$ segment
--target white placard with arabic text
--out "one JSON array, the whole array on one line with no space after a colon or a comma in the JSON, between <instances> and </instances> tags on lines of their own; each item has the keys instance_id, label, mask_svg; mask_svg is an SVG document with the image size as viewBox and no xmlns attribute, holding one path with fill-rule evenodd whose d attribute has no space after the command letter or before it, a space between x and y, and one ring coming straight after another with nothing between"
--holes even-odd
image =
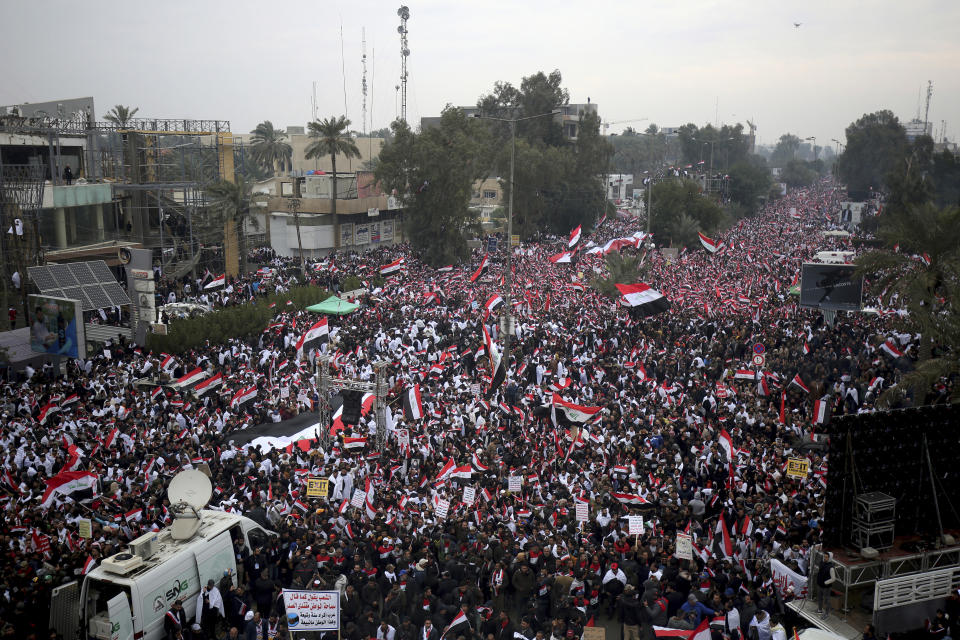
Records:
<instances>
[{"instance_id":1,"label":"white placard with arabic text","mask_svg":"<svg viewBox=\"0 0 960 640\"><path fill-rule=\"evenodd\" d=\"M351 501L350 505L356 508L363 508L366 498L366 491L358 489L355 489Z\"/></svg>"},{"instance_id":2,"label":"white placard with arabic text","mask_svg":"<svg viewBox=\"0 0 960 640\"><path fill-rule=\"evenodd\" d=\"M632 516L628 516L628 531L629 535L642 535L644 530L643 520L642 516Z\"/></svg>"},{"instance_id":3,"label":"white placard with arabic text","mask_svg":"<svg viewBox=\"0 0 960 640\"><path fill-rule=\"evenodd\" d=\"M282 594L287 617L287 624L290 631L334 631L340 629L339 608L339 591L313 591L283 590Z\"/></svg>"},{"instance_id":4,"label":"white placard with arabic text","mask_svg":"<svg viewBox=\"0 0 960 640\"><path fill-rule=\"evenodd\" d=\"M437 502L435 509L435 514L438 520L442 520L446 519L448 513L449 507L449 500L442 499Z\"/></svg>"},{"instance_id":5,"label":"white placard with arabic text","mask_svg":"<svg viewBox=\"0 0 960 640\"><path fill-rule=\"evenodd\" d=\"M511 492L520 492L522 489L522 477L518 476L509 476L508 481L508 490Z\"/></svg>"},{"instance_id":6,"label":"white placard with arabic text","mask_svg":"<svg viewBox=\"0 0 960 640\"><path fill-rule=\"evenodd\" d=\"M584 522L588 521L589 517L589 504L585 502L577 502L575 507L576 515L576 520L579 522Z\"/></svg>"},{"instance_id":7,"label":"white placard with arabic text","mask_svg":"<svg viewBox=\"0 0 960 640\"><path fill-rule=\"evenodd\" d=\"M463 502L468 505L472 506L475 501L476 497L476 488L469 486L468 487L464 487Z\"/></svg>"}]
</instances>

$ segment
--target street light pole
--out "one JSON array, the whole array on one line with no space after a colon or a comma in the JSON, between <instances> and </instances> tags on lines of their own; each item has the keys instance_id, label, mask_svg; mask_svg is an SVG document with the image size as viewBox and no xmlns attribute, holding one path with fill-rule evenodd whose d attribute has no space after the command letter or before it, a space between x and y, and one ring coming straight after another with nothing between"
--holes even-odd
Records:
<instances>
[{"instance_id":1,"label":"street light pole","mask_svg":"<svg viewBox=\"0 0 960 640\"><path fill-rule=\"evenodd\" d=\"M814 161L815 162L817 161L818 157L816 142L816 138L815 136L811 136L806 138L807 141L812 140L813 142L813 149L815 158Z\"/></svg>"},{"instance_id":2,"label":"street light pole","mask_svg":"<svg viewBox=\"0 0 960 640\"><path fill-rule=\"evenodd\" d=\"M557 109L550 112L518 118L498 118L474 114L475 118L509 123L511 136L510 176L509 180L510 188L508 201L506 273L504 277L504 292L502 296L504 300L504 310L501 317L504 331L502 356L505 372L509 370L510 360L511 334L513 330L512 301L511 295L512 287L512 242L513 210L515 179L516 123L522 121L547 116L558 115L562 111Z\"/></svg>"}]
</instances>

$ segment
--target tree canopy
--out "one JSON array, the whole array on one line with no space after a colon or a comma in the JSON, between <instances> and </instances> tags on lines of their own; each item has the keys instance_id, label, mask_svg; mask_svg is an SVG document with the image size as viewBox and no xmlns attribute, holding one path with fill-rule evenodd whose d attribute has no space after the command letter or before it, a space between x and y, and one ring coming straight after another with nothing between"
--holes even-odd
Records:
<instances>
[{"instance_id":1,"label":"tree canopy","mask_svg":"<svg viewBox=\"0 0 960 640\"><path fill-rule=\"evenodd\" d=\"M487 128L482 121L466 117L462 110L447 106L443 113L438 127L429 128L416 135L404 121L398 120L392 124L393 137L381 150L375 175L387 191L397 192L404 205L404 233L421 259L434 266L442 266L468 258L467 231L477 230L477 215L468 208L474 181L486 176L489 166L489 136Z\"/></svg>"},{"instance_id":2,"label":"tree canopy","mask_svg":"<svg viewBox=\"0 0 960 640\"><path fill-rule=\"evenodd\" d=\"M709 123L699 128L691 122L678 128L678 134L683 162L695 165L702 161L704 167L709 168L711 151L713 155L713 171L723 171L746 158L750 150L750 140L748 135L744 135L743 124L729 125L724 124L718 129Z\"/></svg>"},{"instance_id":3,"label":"tree canopy","mask_svg":"<svg viewBox=\"0 0 960 640\"><path fill-rule=\"evenodd\" d=\"M140 108L136 107L131 109L128 105L116 105L104 115L104 119L120 127L127 127Z\"/></svg>"},{"instance_id":4,"label":"tree canopy","mask_svg":"<svg viewBox=\"0 0 960 640\"><path fill-rule=\"evenodd\" d=\"M795 159L801 145L801 141L799 137L793 134L787 133L781 136L770 157L770 163L775 167L785 167L790 161Z\"/></svg>"},{"instance_id":5,"label":"tree canopy","mask_svg":"<svg viewBox=\"0 0 960 640\"><path fill-rule=\"evenodd\" d=\"M838 176L846 185L852 199L864 199L871 190L881 190L889 174L905 156L908 146L905 130L895 115L888 109L869 114L865 114L846 128L847 144L837 163Z\"/></svg>"},{"instance_id":6,"label":"tree canopy","mask_svg":"<svg viewBox=\"0 0 960 640\"><path fill-rule=\"evenodd\" d=\"M275 176L278 170L282 172L292 167L292 146L286 141L287 137L285 133L275 128L271 121L267 120L256 126L252 132L251 143L251 149L254 157L261 166L268 171Z\"/></svg>"},{"instance_id":7,"label":"tree canopy","mask_svg":"<svg viewBox=\"0 0 960 640\"><path fill-rule=\"evenodd\" d=\"M723 221L724 213L720 206L711 198L703 197L697 183L691 180L670 180L655 184L652 191L653 207L653 214L651 222L651 230L658 243L673 247L694 246L699 242L697 232L701 231L708 235L715 233Z\"/></svg>"}]
</instances>

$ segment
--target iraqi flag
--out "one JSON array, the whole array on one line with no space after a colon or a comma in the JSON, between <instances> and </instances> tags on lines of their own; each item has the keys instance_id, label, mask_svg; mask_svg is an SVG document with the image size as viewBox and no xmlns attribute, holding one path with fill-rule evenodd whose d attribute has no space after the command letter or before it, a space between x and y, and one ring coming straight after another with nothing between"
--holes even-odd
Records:
<instances>
[{"instance_id":1,"label":"iraqi flag","mask_svg":"<svg viewBox=\"0 0 960 640\"><path fill-rule=\"evenodd\" d=\"M889 355L894 358L900 358L904 355L902 351L900 351L892 340L888 339L882 345L881 343L880 349Z\"/></svg>"},{"instance_id":2,"label":"iraqi flag","mask_svg":"<svg viewBox=\"0 0 960 640\"><path fill-rule=\"evenodd\" d=\"M719 248L719 243L709 238L702 233L698 232L699 239L704 248L711 254L715 253Z\"/></svg>"},{"instance_id":3,"label":"iraqi flag","mask_svg":"<svg viewBox=\"0 0 960 640\"><path fill-rule=\"evenodd\" d=\"M649 502L641 496L633 494L617 493L609 494L621 503L634 506L640 506L649 504Z\"/></svg>"},{"instance_id":4,"label":"iraqi flag","mask_svg":"<svg viewBox=\"0 0 960 640\"><path fill-rule=\"evenodd\" d=\"M734 378L737 380L745 380L752 381L756 379L756 374L754 371L745 369L738 369L735 373Z\"/></svg>"},{"instance_id":5,"label":"iraqi flag","mask_svg":"<svg viewBox=\"0 0 960 640\"><path fill-rule=\"evenodd\" d=\"M489 264L489 259L487 254L485 253L478 268L477 269L470 278L470 282L474 282L482 275L487 271Z\"/></svg>"},{"instance_id":6,"label":"iraqi flag","mask_svg":"<svg viewBox=\"0 0 960 640\"><path fill-rule=\"evenodd\" d=\"M809 393L810 391L809 387L803 382L798 372L791 381L789 385L795 385L805 392L805 393Z\"/></svg>"},{"instance_id":7,"label":"iraqi flag","mask_svg":"<svg viewBox=\"0 0 960 640\"><path fill-rule=\"evenodd\" d=\"M225 285L225 274L221 274L220 276L215 278L205 285L204 288L206 290L217 288Z\"/></svg>"},{"instance_id":8,"label":"iraqi flag","mask_svg":"<svg viewBox=\"0 0 960 640\"><path fill-rule=\"evenodd\" d=\"M814 405L812 422L815 424L825 424L829 422L831 413L830 396L828 395L815 401Z\"/></svg>"},{"instance_id":9,"label":"iraqi flag","mask_svg":"<svg viewBox=\"0 0 960 640\"><path fill-rule=\"evenodd\" d=\"M61 402L61 407L66 407L79 401L79 396L75 393L68 396L63 400Z\"/></svg>"},{"instance_id":10,"label":"iraqi flag","mask_svg":"<svg viewBox=\"0 0 960 640\"><path fill-rule=\"evenodd\" d=\"M96 560L92 556L88 556L84 564L82 571L82 576L87 574L97 565Z\"/></svg>"},{"instance_id":11,"label":"iraqi flag","mask_svg":"<svg viewBox=\"0 0 960 640\"><path fill-rule=\"evenodd\" d=\"M196 383L204 379L207 375L203 369L197 367L192 371L181 377L176 380L175 386L180 387L186 387Z\"/></svg>"},{"instance_id":12,"label":"iraqi flag","mask_svg":"<svg viewBox=\"0 0 960 640\"><path fill-rule=\"evenodd\" d=\"M552 405L555 412L558 409L563 412L567 419L572 422L579 423L583 423L591 419L600 412L601 407L591 407L578 405L570 402L565 401L562 397L555 393L552 393Z\"/></svg>"},{"instance_id":13,"label":"iraqi flag","mask_svg":"<svg viewBox=\"0 0 960 640\"><path fill-rule=\"evenodd\" d=\"M447 633L460 626L465 624L469 626L469 622L467 616L461 608L445 631L442 637L447 635Z\"/></svg>"},{"instance_id":14,"label":"iraqi flag","mask_svg":"<svg viewBox=\"0 0 960 640\"><path fill-rule=\"evenodd\" d=\"M731 436L729 434L725 429L722 429L719 435L718 441L720 446L725 452L728 463L732 464L734 460L734 449Z\"/></svg>"},{"instance_id":15,"label":"iraqi flag","mask_svg":"<svg viewBox=\"0 0 960 640\"><path fill-rule=\"evenodd\" d=\"M363 448L367 443L367 438L363 437L344 437L343 444L344 448L350 449L357 448Z\"/></svg>"},{"instance_id":16,"label":"iraqi flag","mask_svg":"<svg viewBox=\"0 0 960 640\"><path fill-rule=\"evenodd\" d=\"M493 294L487 301L484 306L488 314L491 314L499 308L504 302L503 298L498 294Z\"/></svg>"},{"instance_id":17,"label":"iraqi flag","mask_svg":"<svg viewBox=\"0 0 960 640\"><path fill-rule=\"evenodd\" d=\"M404 258L400 258L380 268L380 275L389 275L398 272L403 266L405 261Z\"/></svg>"},{"instance_id":18,"label":"iraqi flag","mask_svg":"<svg viewBox=\"0 0 960 640\"><path fill-rule=\"evenodd\" d=\"M442 267L437 269L438 272L443 273L448 273L452 272L454 268L453 265L448 265L444 267Z\"/></svg>"},{"instance_id":19,"label":"iraqi flag","mask_svg":"<svg viewBox=\"0 0 960 640\"><path fill-rule=\"evenodd\" d=\"M578 225L575 229L573 229L570 233L568 244L568 248L572 248L576 246L579 242L581 237L582 225Z\"/></svg>"},{"instance_id":20,"label":"iraqi flag","mask_svg":"<svg viewBox=\"0 0 960 640\"><path fill-rule=\"evenodd\" d=\"M296 344L298 357L302 355L305 349L309 354L309 351L324 343L328 342L329 338L329 328L327 319L325 316L312 325L299 339Z\"/></svg>"},{"instance_id":21,"label":"iraqi flag","mask_svg":"<svg viewBox=\"0 0 960 640\"><path fill-rule=\"evenodd\" d=\"M549 261L555 264L570 263L575 252L573 251L566 251L548 257Z\"/></svg>"},{"instance_id":22,"label":"iraqi flag","mask_svg":"<svg viewBox=\"0 0 960 640\"><path fill-rule=\"evenodd\" d=\"M721 546L721 550L725 558L731 558L733 554L733 548L728 527L723 512L721 512L716 532L721 534L720 542Z\"/></svg>"},{"instance_id":23,"label":"iraqi flag","mask_svg":"<svg viewBox=\"0 0 960 640\"><path fill-rule=\"evenodd\" d=\"M418 420L424 418L420 389L418 384L415 384L405 392L403 400L403 408L405 420Z\"/></svg>"},{"instance_id":24,"label":"iraqi flag","mask_svg":"<svg viewBox=\"0 0 960 640\"><path fill-rule=\"evenodd\" d=\"M98 476L90 472L82 471L63 471L46 482L46 489L42 498L42 506L47 509L52 505L55 499L63 499L68 497L77 501L94 497L97 495Z\"/></svg>"},{"instance_id":25,"label":"iraqi flag","mask_svg":"<svg viewBox=\"0 0 960 640\"><path fill-rule=\"evenodd\" d=\"M201 395L212 389L219 387L223 384L223 375L218 373L212 377L198 384L194 387L193 391L199 395Z\"/></svg>"},{"instance_id":26,"label":"iraqi flag","mask_svg":"<svg viewBox=\"0 0 960 640\"><path fill-rule=\"evenodd\" d=\"M230 407L236 407L257 397L257 389L256 385L239 389L232 397L230 403Z\"/></svg>"},{"instance_id":27,"label":"iraqi flag","mask_svg":"<svg viewBox=\"0 0 960 640\"><path fill-rule=\"evenodd\" d=\"M40 411L38 417L38 421L41 425L45 424L46 420L54 414L61 411L60 407L54 402L50 402L43 407Z\"/></svg>"},{"instance_id":28,"label":"iraqi flag","mask_svg":"<svg viewBox=\"0 0 960 640\"><path fill-rule=\"evenodd\" d=\"M670 302L659 292L653 289L649 285L642 283L634 284L614 284L621 293L628 306L638 308L645 316L649 316L666 311L670 308Z\"/></svg>"}]
</instances>

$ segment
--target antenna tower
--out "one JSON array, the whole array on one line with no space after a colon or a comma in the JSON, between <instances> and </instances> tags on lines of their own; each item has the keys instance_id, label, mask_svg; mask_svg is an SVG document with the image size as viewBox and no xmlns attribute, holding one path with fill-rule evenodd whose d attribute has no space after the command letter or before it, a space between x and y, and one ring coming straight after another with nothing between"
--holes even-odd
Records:
<instances>
[{"instance_id":1,"label":"antenna tower","mask_svg":"<svg viewBox=\"0 0 960 640\"><path fill-rule=\"evenodd\" d=\"M367 133L367 98L368 94L367 73L367 56L366 51L365 28L362 28L362 55L361 59L362 65L362 131L365 137Z\"/></svg>"},{"instance_id":2,"label":"antenna tower","mask_svg":"<svg viewBox=\"0 0 960 640\"><path fill-rule=\"evenodd\" d=\"M932 95L932 81L928 80L928 84L926 96L926 100L924 120L924 134L927 135L927 129L929 125L929 112L930 102Z\"/></svg>"},{"instance_id":3,"label":"antenna tower","mask_svg":"<svg viewBox=\"0 0 960 640\"><path fill-rule=\"evenodd\" d=\"M401 45L401 58L402 62L400 79L401 99L401 107L400 116L405 123L407 120L407 82L408 78L407 63L407 59L410 53L407 36L408 32L407 27L407 23L410 13L407 6L403 5L398 9L397 13L401 20L401 23L397 30L400 35Z\"/></svg>"}]
</instances>

